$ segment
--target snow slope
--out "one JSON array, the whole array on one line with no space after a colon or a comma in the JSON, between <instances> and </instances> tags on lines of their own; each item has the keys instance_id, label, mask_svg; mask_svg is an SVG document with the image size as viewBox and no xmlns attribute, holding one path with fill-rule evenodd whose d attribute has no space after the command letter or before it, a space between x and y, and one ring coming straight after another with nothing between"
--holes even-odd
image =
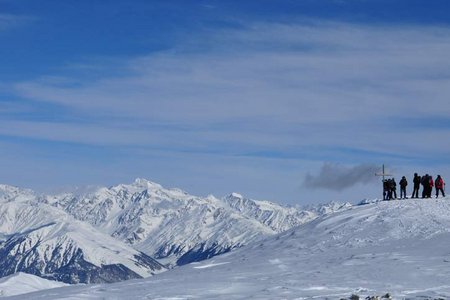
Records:
<instances>
[{"instance_id":1,"label":"snow slope","mask_svg":"<svg viewBox=\"0 0 450 300\"><path fill-rule=\"evenodd\" d=\"M393 201L356 206L348 210L321 217L308 223L229 253L198 263L189 264L147 279L117 283L106 286L71 287L28 294L26 299L186 299L332 299L348 298L354 293L364 297L390 293L394 299L421 299L450 298L450 204L450 198L445 199ZM19 296L10 299L25 299Z\"/></svg>"},{"instance_id":2,"label":"snow slope","mask_svg":"<svg viewBox=\"0 0 450 300\"><path fill-rule=\"evenodd\" d=\"M211 196L205 198L190 195L178 189L165 189L160 185L144 179L137 179L130 185L123 184L107 188L99 188L91 193L77 194L70 193L41 197L40 201L63 209L77 219L88 222L99 230L125 242L142 251L160 259L164 259L165 263L182 265L195 261L199 261L226 252L262 238L278 233L316 218L321 213L317 211L305 211L292 207L288 207L265 201L252 200L235 193L221 200Z\"/></svg>"},{"instance_id":3,"label":"snow slope","mask_svg":"<svg viewBox=\"0 0 450 300\"><path fill-rule=\"evenodd\" d=\"M19 272L9 276L0 279L0 297L5 296L9 296L29 293L40 290L46 290L59 287L66 286L67 284L55 281L48 280L29 274Z\"/></svg>"},{"instance_id":4,"label":"snow slope","mask_svg":"<svg viewBox=\"0 0 450 300\"><path fill-rule=\"evenodd\" d=\"M18 272L24 272L34 274L46 278L63 281L68 283L111 282L127 279L146 277L165 270L163 266L148 256L109 236L100 232L88 224L77 220L61 210L46 204L36 202L30 193L21 191L16 188L5 186L0 186L0 248L0 277L5 276ZM29 196L23 197L17 195L27 194Z\"/></svg>"}]
</instances>

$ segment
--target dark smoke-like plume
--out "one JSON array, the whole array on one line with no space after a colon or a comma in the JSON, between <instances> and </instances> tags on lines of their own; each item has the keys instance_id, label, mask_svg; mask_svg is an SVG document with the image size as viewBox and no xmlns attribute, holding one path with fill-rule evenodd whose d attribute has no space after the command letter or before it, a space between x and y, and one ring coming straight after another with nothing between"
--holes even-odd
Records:
<instances>
[{"instance_id":1,"label":"dark smoke-like plume","mask_svg":"<svg viewBox=\"0 0 450 300\"><path fill-rule=\"evenodd\" d=\"M321 168L320 173L316 175L312 175L308 173L305 177L303 184L306 187L317 189L327 189L340 191L353 186L359 183L365 184L376 180L375 173L379 170L379 166L368 164L363 164L352 167L348 167L337 164L329 163L325 163Z\"/></svg>"}]
</instances>

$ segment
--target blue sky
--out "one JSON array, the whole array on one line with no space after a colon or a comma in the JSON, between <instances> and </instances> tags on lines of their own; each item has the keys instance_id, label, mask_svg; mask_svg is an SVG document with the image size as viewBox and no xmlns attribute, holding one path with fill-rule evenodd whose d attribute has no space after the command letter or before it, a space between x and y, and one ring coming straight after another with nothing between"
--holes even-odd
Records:
<instances>
[{"instance_id":1,"label":"blue sky","mask_svg":"<svg viewBox=\"0 0 450 300\"><path fill-rule=\"evenodd\" d=\"M450 22L448 1L370 1L366 0L284 1L62 1L0 0L0 182L47 191L89 184L106 185L130 182L137 177L144 177L170 187L179 187L193 194L221 196L233 191L255 198L297 204L337 201L353 201L379 196L378 181L364 179L346 189L320 189L308 186L306 178L314 177L317 182L328 176L348 176L349 172L371 172L383 163L387 164L397 177L418 172L450 176Z\"/></svg>"}]
</instances>

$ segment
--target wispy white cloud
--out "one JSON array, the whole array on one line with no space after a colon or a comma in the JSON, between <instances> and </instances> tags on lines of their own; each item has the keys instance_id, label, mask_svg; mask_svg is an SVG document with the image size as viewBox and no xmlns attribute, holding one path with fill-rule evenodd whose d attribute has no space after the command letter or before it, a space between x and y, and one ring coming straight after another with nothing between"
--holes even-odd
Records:
<instances>
[{"instance_id":1,"label":"wispy white cloud","mask_svg":"<svg viewBox=\"0 0 450 300\"><path fill-rule=\"evenodd\" d=\"M221 144L242 146L241 152L260 148L280 151L310 146L352 147L372 151L385 151L397 153L444 149L450 145L446 138L435 138L433 149L425 143L417 144L416 139L429 140L438 134L424 130L397 135L396 129L382 124L390 119L408 116L432 117L449 115L450 75L450 28L442 27L394 26L369 26L344 23L307 22L294 25L274 24L254 24L241 29L210 32L200 37L188 37L199 43L195 50L184 48L183 42L175 50L126 60L126 76L107 76L93 81L75 77L71 78L45 77L33 81L17 83L14 88L15 94L32 101L60 105L91 121L90 125L70 124L37 124L17 122L4 128L13 135L25 135L45 139L71 139L76 142L94 143L163 144L176 149L185 146L172 141L185 140L204 147ZM151 124L167 124L166 130L154 129ZM441 137L448 137L450 132L439 132ZM408 129L408 124L400 124L403 130ZM123 124L145 124L139 127ZM116 119L124 121L117 124Z\"/></svg>"}]
</instances>

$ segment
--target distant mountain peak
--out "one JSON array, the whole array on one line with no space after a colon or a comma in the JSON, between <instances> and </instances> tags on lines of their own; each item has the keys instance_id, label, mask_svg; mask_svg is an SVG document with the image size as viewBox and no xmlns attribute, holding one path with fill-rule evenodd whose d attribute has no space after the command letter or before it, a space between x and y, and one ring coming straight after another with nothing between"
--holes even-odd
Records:
<instances>
[{"instance_id":1,"label":"distant mountain peak","mask_svg":"<svg viewBox=\"0 0 450 300\"><path fill-rule=\"evenodd\" d=\"M0 184L0 192L17 192L30 191L30 190L19 188L20 187L4 184Z\"/></svg>"},{"instance_id":2,"label":"distant mountain peak","mask_svg":"<svg viewBox=\"0 0 450 300\"><path fill-rule=\"evenodd\" d=\"M132 185L136 187L151 188L164 188L159 184L146 179L142 178L136 178L132 184Z\"/></svg>"},{"instance_id":3,"label":"distant mountain peak","mask_svg":"<svg viewBox=\"0 0 450 300\"><path fill-rule=\"evenodd\" d=\"M244 199L244 198L240 193L232 192L228 197L236 198L240 199Z\"/></svg>"},{"instance_id":4,"label":"distant mountain peak","mask_svg":"<svg viewBox=\"0 0 450 300\"><path fill-rule=\"evenodd\" d=\"M35 197L36 195L33 191L28 189L24 189L14 186L2 184L0 184L0 201L14 201L24 201L29 200Z\"/></svg>"}]
</instances>

